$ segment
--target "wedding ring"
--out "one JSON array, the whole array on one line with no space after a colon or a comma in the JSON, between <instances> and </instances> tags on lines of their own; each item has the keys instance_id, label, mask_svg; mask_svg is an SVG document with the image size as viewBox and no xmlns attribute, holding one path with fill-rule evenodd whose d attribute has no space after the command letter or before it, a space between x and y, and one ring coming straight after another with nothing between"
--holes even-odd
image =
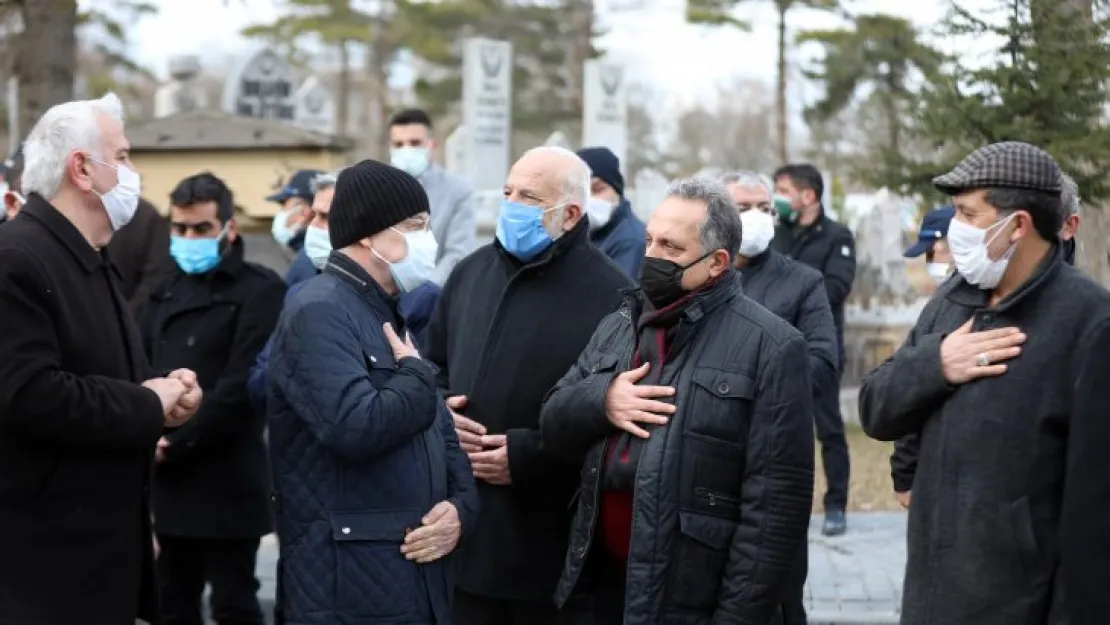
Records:
<instances>
[{"instance_id":1,"label":"wedding ring","mask_svg":"<svg viewBox=\"0 0 1110 625\"><path fill-rule=\"evenodd\" d=\"M979 354L976 362L978 366L983 367L989 366L991 364L988 356L985 352Z\"/></svg>"}]
</instances>

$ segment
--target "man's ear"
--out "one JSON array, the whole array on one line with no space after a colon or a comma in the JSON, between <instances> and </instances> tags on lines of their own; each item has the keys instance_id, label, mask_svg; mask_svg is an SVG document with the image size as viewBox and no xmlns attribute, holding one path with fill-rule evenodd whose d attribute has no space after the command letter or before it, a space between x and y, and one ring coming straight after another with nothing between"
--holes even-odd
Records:
<instances>
[{"instance_id":1,"label":"man's ear","mask_svg":"<svg viewBox=\"0 0 1110 625\"><path fill-rule=\"evenodd\" d=\"M566 217L563 222L563 231L566 232L574 228L581 219L583 215L583 210L581 206L577 204L571 204L563 209L567 212Z\"/></svg>"},{"instance_id":2,"label":"man's ear","mask_svg":"<svg viewBox=\"0 0 1110 625\"><path fill-rule=\"evenodd\" d=\"M728 271L733 261L735 255L730 253L723 249L719 249L713 253L709 269L710 277L715 278Z\"/></svg>"}]
</instances>

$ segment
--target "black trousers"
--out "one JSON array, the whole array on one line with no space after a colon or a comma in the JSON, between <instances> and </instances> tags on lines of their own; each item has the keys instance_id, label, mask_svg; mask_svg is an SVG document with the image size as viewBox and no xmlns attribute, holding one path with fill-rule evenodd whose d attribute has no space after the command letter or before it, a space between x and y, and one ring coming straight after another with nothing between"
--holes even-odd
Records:
<instances>
[{"instance_id":1,"label":"black trousers","mask_svg":"<svg viewBox=\"0 0 1110 625\"><path fill-rule=\"evenodd\" d=\"M265 625L257 596L260 584L254 575L260 539L212 539L190 538L158 535L161 550L157 562L161 592L163 625L204 625L201 602L206 585L211 585L210 607L212 620L221 625Z\"/></svg>"},{"instance_id":2,"label":"black trousers","mask_svg":"<svg viewBox=\"0 0 1110 625\"><path fill-rule=\"evenodd\" d=\"M456 590L454 597L454 604L451 625L594 625L592 607L585 605L575 605L573 601L559 611L553 602L520 602L479 596Z\"/></svg>"},{"instance_id":3,"label":"black trousers","mask_svg":"<svg viewBox=\"0 0 1110 625\"><path fill-rule=\"evenodd\" d=\"M821 389L819 400L814 408L815 424L827 486L824 498L824 506L826 510L833 509L844 510L847 504L850 475L850 460L849 451L845 435L844 422L840 411L839 383L835 389ZM843 344L841 336L838 331L840 349L839 376L844 371Z\"/></svg>"}]
</instances>

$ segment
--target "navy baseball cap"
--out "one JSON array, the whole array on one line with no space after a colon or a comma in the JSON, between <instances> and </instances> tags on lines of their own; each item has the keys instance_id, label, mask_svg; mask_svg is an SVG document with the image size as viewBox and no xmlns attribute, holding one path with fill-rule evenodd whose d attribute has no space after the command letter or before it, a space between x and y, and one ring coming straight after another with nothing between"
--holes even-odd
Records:
<instances>
[{"instance_id":1,"label":"navy baseball cap","mask_svg":"<svg viewBox=\"0 0 1110 625\"><path fill-rule=\"evenodd\" d=\"M954 216L954 209L951 205L931 210L923 217L918 235L918 241L904 252L904 256L908 258L919 257L927 251L935 241L944 238L947 234L950 222Z\"/></svg>"},{"instance_id":2,"label":"navy baseball cap","mask_svg":"<svg viewBox=\"0 0 1110 625\"><path fill-rule=\"evenodd\" d=\"M315 178L323 172L317 170L297 170L280 191L266 198L269 201L282 203L291 198L296 197L302 198L310 202L314 199L315 187L313 183Z\"/></svg>"}]
</instances>

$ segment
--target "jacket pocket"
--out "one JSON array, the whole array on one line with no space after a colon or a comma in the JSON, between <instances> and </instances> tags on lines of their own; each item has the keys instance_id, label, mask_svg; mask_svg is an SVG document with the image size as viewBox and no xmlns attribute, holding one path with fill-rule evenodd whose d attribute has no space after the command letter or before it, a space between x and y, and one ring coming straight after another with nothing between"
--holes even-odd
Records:
<instances>
[{"instance_id":1,"label":"jacket pocket","mask_svg":"<svg viewBox=\"0 0 1110 625\"><path fill-rule=\"evenodd\" d=\"M415 509L338 512L331 513L332 538L335 551L335 611L337 615L355 618L373 617L380 618L395 617L412 614L415 610L418 598L422 598L424 586L419 565L405 559L399 550L407 531L418 528L423 511Z\"/></svg>"},{"instance_id":2,"label":"jacket pocket","mask_svg":"<svg viewBox=\"0 0 1110 625\"><path fill-rule=\"evenodd\" d=\"M755 380L743 373L699 366L693 373L690 398L685 405L685 413L682 417L685 431L730 442L741 442L746 438L755 390Z\"/></svg>"},{"instance_id":3,"label":"jacket pocket","mask_svg":"<svg viewBox=\"0 0 1110 625\"><path fill-rule=\"evenodd\" d=\"M726 562L736 525L732 522L724 519L699 515L691 512L679 511L679 535L671 566L670 601L675 607L702 612L712 612L717 605Z\"/></svg>"}]
</instances>

